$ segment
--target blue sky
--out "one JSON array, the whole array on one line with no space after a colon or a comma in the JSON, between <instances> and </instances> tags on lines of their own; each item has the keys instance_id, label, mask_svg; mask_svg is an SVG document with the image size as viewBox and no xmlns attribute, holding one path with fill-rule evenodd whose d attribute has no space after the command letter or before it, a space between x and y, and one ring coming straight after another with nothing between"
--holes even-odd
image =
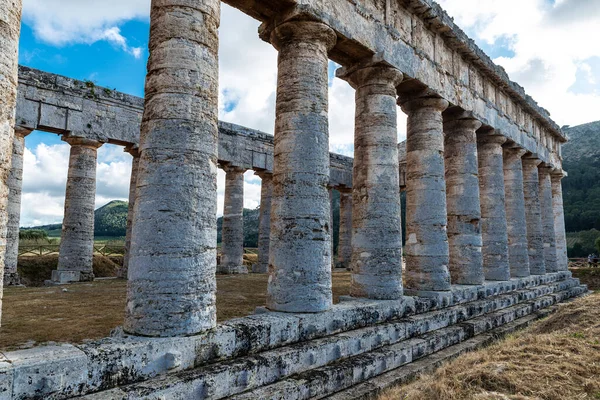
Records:
<instances>
[{"instance_id":1,"label":"blue sky","mask_svg":"<svg viewBox=\"0 0 600 400\"><path fill-rule=\"evenodd\" d=\"M597 37L600 20L600 0L440 0L439 2L472 38L543 106L548 109L559 124L575 125L600 119L600 42ZM149 0L24 0L24 18L20 47L20 62L24 65L82 80L93 80L96 84L137 96L143 96L149 28ZM222 8L220 38L220 118L269 133L273 131L276 81L276 51L257 37L258 22L223 4ZM34 131L26 140L22 226L61 222L69 147L58 135ZM330 64L330 149L352 156L353 146L354 92L347 83L333 77L335 66ZM98 156L97 207L115 198L127 199L131 158L118 146L106 145L100 148ZM260 180L248 172L246 178L245 207L252 208L258 205L260 197ZM398 127L400 141L406 134L405 117L399 110ZM224 176L220 172L218 182L220 211L222 207Z\"/></svg>"}]
</instances>

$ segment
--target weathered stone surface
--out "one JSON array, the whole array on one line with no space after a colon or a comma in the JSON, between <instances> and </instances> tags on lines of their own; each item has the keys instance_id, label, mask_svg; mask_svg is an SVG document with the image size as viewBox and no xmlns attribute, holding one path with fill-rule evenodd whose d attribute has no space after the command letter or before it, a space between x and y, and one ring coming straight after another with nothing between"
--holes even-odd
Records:
<instances>
[{"instance_id":1,"label":"weathered stone surface","mask_svg":"<svg viewBox=\"0 0 600 400\"><path fill-rule=\"evenodd\" d=\"M410 295L430 295L431 291L450 291L449 254L447 231L447 214L444 157L444 139L442 113L449 105L444 99L432 98L401 99L400 103L404 112L408 114L408 123L406 147L407 170L406 175L406 238L405 247L406 269L405 288Z\"/></svg>"},{"instance_id":2,"label":"weathered stone surface","mask_svg":"<svg viewBox=\"0 0 600 400\"><path fill-rule=\"evenodd\" d=\"M70 144L70 155L66 189L64 212L57 270L52 272L52 281L59 283L67 283L73 281L88 281L94 278L93 269L94 217L96 186L96 173L97 149L103 144L92 140L69 136L62 139Z\"/></svg>"},{"instance_id":3,"label":"weathered stone surface","mask_svg":"<svg viewBox=\"0 0 600 400\"><path fill-rule=\"evenodd\" d=\"M452 284L475 285L482 284L484 280L482 248L480 196L478 173L477 136L475 131L481 127L481 122L471 118L458 119L449 114L444 123L445 140L444 148L446 190L448 221L449 267Z\"/></svg>"},{"instance_id":4,"label":"weathered stone surface","mask_svg":"<svg viewBox=\"0 0 600 400\"><path fill-rule=\"evenodd\" d=\"M233 166L226 165L222 167L226 174L224 200L224 207L222 233L222 245L221 249L222 253L221 262L218 267L217 271L224 274L241 274L248 273L247 267L243 264L244 244L243 212L244 192L244 177L245 169Z\"/></svg>"},{"instance_id":5,"label":"weathered stone surface","mask_svg":"<svg viewBox=\"0 0 600 400\"><path fill-rule=\"evenodd\" d=\"M137 175L139 167L139 152L137 148L128 148L125 150L132 155L132 166L130 178L127 221L125 243L125 249L123 257L123 267L118 272L118 277L127 279L131 242L131 236L133 221L133 216L135 201L137 179Z\"/></svg>"},{"instance_id":6,"label":"weathered stone surface","mask_svg":"<svg viewBox=\"0 0 600 400\"><path fill-rule=\"evenodd\" d=\"M8 215L9 180L14 130L14 123L17 92L18 68L18 52L22 3L21 0L0 0L0 99L0 156L0 320L1 316L4 272Z\"/></svg>"},{"instance_id":7,"label":"weathered stone surface","mask_svg":"<svg viewBox=\"0 0 600 400\"><path fill-rule=\"evenodd\" d=\"M340 223L338 249L338 267L351 270L350 264L352 255L352 192L347 190L343 191L340 191Z\"/></svg>"},{"instance_id":8,"label":"weathered stone surface","mask_svg":"<svg viewBox=\"0 0 600 400\"><path fill-rule=\"evenodd\" d=\"M504 148L504 172L505 194L505 204L507 223L508 244L510 272L511 277L525 277L530 275L529 264L527 229L525 206L523 176L522 157L526 151L517 147L508 146Z\"/></svg>"},{"instance_id":9,"label":"weathered stone surface","mask_svg":"<svg viewBox=\"0 0 600 400\"><path fill-rule=\"evenodd\" d=\"M508 255L508 240L505 201L505 195L503 161L503 150L502 145L507 139L492 132L478 133L478 152L481 207L484 273L486 280L510 280L510 271Z\"/></svg>"},{"instance_id":10,"label":"weathered stone surface","mask_svg":"<svg viewBox=\"0 0 600 400\"><path fill-rule=\"evenodd\" d=\"M551 168L546 166L539 166L538 171L539 181L540 207L542 224L545 268L547 273L558 271L555 226L553 199L551 176Z\"/></svg>"},{"instance_id":11,"label":"weathered stone surface","mask_svg":"<svg viewBox=\"0 0 600 400\"><path fill-rule=\"evenodd\" d=\"M564 176L564 172L561 170L554 170L551 176L552 182L552 200L555 232L557 259L557 271L568 271L568 264L567 247L565 225L563 202L562 187L561 181Z\"/></svg>"},{"instance_id":12,"label":"weathered stone surface","mask_svg":"<svg viewBox=\"0 0 600 400\"><path fill-rule=\"evenodd\" d=\"M15 129L12 147L11 169L8 180L8 188L9 190L7 212L8 211L6 252L4 268L4 286L20 285L20 279L17 271L19 236L19 229L21 205L21 198L23 171L23 156L25 144L25 137L32 131L20 129Z\"/></svg>"},{"instance_id":13,"label":"weathered stone surface","mask_svg":"<svg viewBox=\"0 0 600 400\"><path fill-rule=\"evenodd\" d=\"M253 273L268 273L270 240L270 226L271 206L273 186L272 174L264 171L255 172L255 174L261 177L261 196L259 220L258 247L258 262L253 268Z\"/></svg>"},{"instance_id":14,"label":"weathered stone surface","mask_svg":"<svg viewBox=\"0 0 600 400\"><path fill-rule=\"evenodd\" d=\"M212 328L216 325L215 293L216 249L216 189L218 130L218 30L220 15L220 1L206 0L199 3L182 2L177 0L162 0L152 3L150 54L146 84L146 98L139 149L141 153L138 173L128 277L127 303L124 330L129 333L150 336L168 336L191 335Z\"/></svg>"},{"instance_id":15,"label":"weathered stone surface","mask_svg":"<svg viewBox=\"0 0 600 400\"><path fill-rule=\"evenodd\" d=\"M350 296L377 299L396 299L403 295L402 278L402 239L398 168L397 131L397 87L403 79L401 72L383 65L378 64L347 70L339 70L337 75L349 81L356 90L355 100L356 104L355 122L352 227L352 256L351 260L352 276Z\"/></svg>"},{"instance_id":16,"label":"weathered stone surface","mask_svg":"<svg viewBox=\"0 0 600 400\"><path fill-rule=\"evenodd\" d=\"M334 248L335 250L334 235L334 215L333 211L334 207L334 196L333 187L328 187L329 201L330 211L329 224L331 231L331 253L330 251L331 257L331 261L332 271L335 267L335 255Z\"/></svg>"},{"instance_id":17,"label":"weathered stone surface","mask_svg":"<svg viewBox=\"0 0 600 400\"><path fill-rule=\"evenodd\" d=\"M272 310L291 312L317 312L329 309L332 304L331 281L331 236L329 196L327 191L330 165L328 146L329 140L327 110L328 106L328 50L335 44L336 34L324 24L299 21L282 24L272 32L271 41L279 51L274 153L273 191L271 219L271 235L267 305Z\"/></svg>"},{"instance_id":18,"label":"weathered stone surface","mask_svg":"<svg viewBox=\"0 0 600 400\"><path fill-rule=\"evenodd\" d=\"M524 192L528 242L529 256L530 273L536 275L542 275L546 273L545 265L542 222L541 215L541 209L539 193L539 186L538 165L542 162L538 159L525 156L522 161L523 169Z\"/></svg>"}]
</instances>

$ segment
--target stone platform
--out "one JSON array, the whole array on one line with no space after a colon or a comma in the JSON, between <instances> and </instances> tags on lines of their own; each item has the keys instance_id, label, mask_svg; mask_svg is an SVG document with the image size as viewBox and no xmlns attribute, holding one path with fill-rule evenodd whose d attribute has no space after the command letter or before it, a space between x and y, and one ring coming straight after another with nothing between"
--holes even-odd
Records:
<instances>
[{"instance_id":1,"label":"stone platform","mask_svg":"<svg viewBox=\"0 0 600 400\"><path fill-rule=\"evenodd\" d=\"M50 346L7 353L0 360L0 399L25 399L30 398L61 399L84 395L85 399L218 399L230 397L244 399L298 399L321 398L366 382L377 376L407 365L426 356L528 317L561 301L584 294L587 290L568 271L501 282L488 282L479 286L453 286L451 295L440 299L405 297L396 301L373 301L346 298L327 312L311 314L287 314L260 310L254 315L225 322L207 334L181 338L142 338L118 334L100 341L79 345Z\"/></svg>"}]
</instances>

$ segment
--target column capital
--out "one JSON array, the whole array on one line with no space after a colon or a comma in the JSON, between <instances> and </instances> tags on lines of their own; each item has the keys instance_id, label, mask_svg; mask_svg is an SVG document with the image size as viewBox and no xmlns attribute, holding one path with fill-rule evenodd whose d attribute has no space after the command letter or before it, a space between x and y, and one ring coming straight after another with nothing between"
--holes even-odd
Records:
<instances>
[{"instance_id":1,"label":"column capital","mask_svg":"<svg viewBox=\"0 0 600 400\"><path fill-rule=\"evenodd\" d=\"M554 167L546 163L542 162L538 167L540 173L547 174L551 174Z\"/></svg>"},{"instance_id":2,"label":"column capital","mask_svg":"<svg viewBox=\"0 0 600 400\"><path fill-rule=\"evenodd\" d=\"M476 131L482 126L482 122L474 118L470 118L448 119L444 118L444 133L448 133L450 132L467 130Z\"/></svg>"},{"instance_id":3,"label":"column capital","mask_svg":"<svg viewBox=\"0 0 600 400\"><path fill-rule=\"evenodd\" d=\"M240 173L242 174L246 172L248 170L247 169L242 167L229 164L221 164L221 169L227 173Z\"/></svg>"},{"instance_id":4,"label":"column capital","mask_svg":"<svg viewBox=\"0 0 600 400\"><path fill-rule=\"evenodd\" d=\"M269 180L273 178L273 174L271 171L263 170L254 170L254 174L260 177L262 181L266 179Z\"/></svg>"},{"instance_id":5,"label":"column capital","mask_svg":"<svg viewBox=\"0 0 600 400\"><path fill-rule=\"evenodd\" d=\"M124 152L128 153L133 156L131 157L138 158L140 155L141 154L138 146L127 146L124 150Z\"/></svg>"},{"instance_id":6,"label":"column capital","mask_svg":"<svg viewBox=\"0 0 600 400\"><path fill-rule=\"evenodd\" d=\"M345 80L355 89L365 86L372 85L380 85L389 90L393 90L395 96L397 86L402 82L404 75L397 69L383 62L363 62L348 68L344 67L340 68L336 71L336 77Z\"/></svg>"},{"instance_id":7,"label":"column capital","mask_svg":"<svg viewBox=\"0 0 600 400\"><path fill-rule=\"evenodd\" d=\"M18 126L14 128L14 134L19 137L24 138L30 134L34 130Z\"/></svg>"},{"instance_id":8,"label":"column capital","mask_svg":"<svg viewBox=\"0 0 600 400\"><path fill-rule=\"evenodd\" d=\"M525 155L522 159L525 166L526 165L530 167L535 167L537 168L542 162L543 161L539 159L534 156L535 155L530 154L529 155Z\"/></svg>"},{"instance_id":9,"label":"column capital","mask_svg":"<svg viewBox=\"0 0 600 400\"><path fill-rule=\"evenodd\" d=\"M337 36L334 30L324 23L312 21L301 21L288 21L281 24L274 28L270 35L270 41L275 48L279 50L287 44L297 42L320 43L325 44L327 51L331 50L335 45L337 40Z\"/></svg>"},{"instance_id":10,"label":"column capital","mask_svg":"<svg viewBox=\"0 0 600 400\"><path fill-rule=\"evenodd\" d=\"M553 180L557 180L559 181L568 176L568 175L565 171L560 168L553 168L551 172L551 178L552 176Z\"/></svg>"},{"instance_id":11,"label":"column capital","mask_svg":"<svg viewBox=\"0 0 600 400\"><path fill-rule=\"evenodd\" d=\"M85 147L93 149L97 149L103 145L103 143L92 139L84 138L80 137L62 136L61 140L66 142L73 146Z\"/></svg>"},{"instance_id":12,"label":"column capital","mask_svg":"<svg viewBox=\"0 0 600 400\"><path fill-rule=\"evenodd\" d=\"M398 98L398 103L401 107L404 112L407 113L420 109L425 108L433 109L437 111L442 112L448 108L449 102L441 98L433 97L416 97L402 96Z\"/></svg>"},{"instance_id":13,"label":"column capital","mask_svg":"<svg viewBox=\"0 0 600 400\"><path fill-rule=\"evenodd\" d=\"M513 156L517 158L521 158L528 152L527 150L523 148L518 146L516 143L512 142L510 143L506 143L503 147L505 151L509 153Z\"/></svg>"},{"instance_id":14,"label":"column capital","mask_svg":"<svg viewBox=\"0 0 600 400\"><path fill-rule=\"evenodd\" d=\"M477 141L479 145L492 144L503 145L508 139L497 131L493 129L477 132Z\"/></svg>"}]
</instances>

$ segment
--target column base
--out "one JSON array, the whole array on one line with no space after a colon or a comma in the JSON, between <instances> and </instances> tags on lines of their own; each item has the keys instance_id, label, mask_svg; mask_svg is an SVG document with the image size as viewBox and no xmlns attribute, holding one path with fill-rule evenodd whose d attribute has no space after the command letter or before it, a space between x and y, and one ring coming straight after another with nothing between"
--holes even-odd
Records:
<instances>
[{"instance_id":1,"label":"column base","mask_svg":"<svg viewBox=\"0 0 600 400\"><path fill-rule=\"evenodd\" d=\"M48 284L65 284L70 283L77 282L94 281L94 276L93 272L82 271L64 270L53 270L52 273L51 280L45 282Z\"/></svg>"},{"instance_id":2,"label":"column base","mask_svg":"<svg viewBox=\"0 0 600 400\"><path fill-rule=\"evenodd\" d=\"M232 275L237 274L248 274L248 268L244 265L240 265L242 266L218 266L217 269L217 273L222 274Z\"/></svg>"},{"instance_id":3,"label":"column base","mask_svg":"<svg viewBox=\"0 0 600 400\"><path fill-rule=\"evenodd\" d=\"M20 280L20 276L16 272L14 273L10 273L4 274L3 286L5 287L10 286L22 286Z\"/></svg>"}]
</instances>

